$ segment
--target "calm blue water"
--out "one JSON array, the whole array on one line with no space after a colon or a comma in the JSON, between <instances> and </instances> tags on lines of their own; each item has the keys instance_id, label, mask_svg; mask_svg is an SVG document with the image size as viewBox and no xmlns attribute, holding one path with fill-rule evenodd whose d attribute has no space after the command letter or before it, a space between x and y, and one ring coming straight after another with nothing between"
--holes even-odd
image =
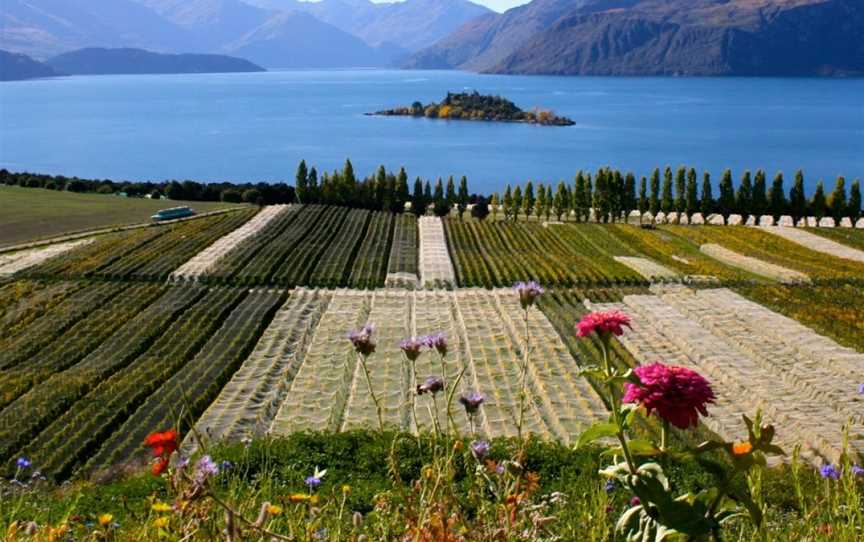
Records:
<instances>
[{"instance_id":1,"label":"calm blue water","mask_svg":"<svg viewBox=\"0 0 864 542\"><path fill-rule=\"evenodd\" d=\"M392 169L404 165L412 178L467 174L473 191L499 190L506 182L571 179L578 169L610 165L644 175L656 166L687 164L712 171L717 177L723 168L732 167L738 177L743 168L791 171L802 168L811 187L819 177L864 177L864 79L522 77L481 75L456 72L370 71L286 71L255 74L79 77L0 84L0 165L10 169L114 179L179 179L253 181L291 179L301 157L322 169L335 169L350 156L358 173L370 173L381 163ZM523 107L544 106L575 119L577 126L569 128L363 116L364 112L420 101L438 101L447 91L464 89L504 95Z\"/></svg>"}]
</instances>

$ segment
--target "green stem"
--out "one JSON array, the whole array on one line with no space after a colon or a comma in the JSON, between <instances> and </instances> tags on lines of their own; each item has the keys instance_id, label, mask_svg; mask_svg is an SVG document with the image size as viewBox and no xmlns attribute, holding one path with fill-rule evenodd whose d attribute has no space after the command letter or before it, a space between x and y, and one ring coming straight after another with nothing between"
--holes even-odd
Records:
<instances>
[{"instance_id":1,"label":"green stem","mask_svg":"<svg viewBox=\"0 0 864 542\"><path fill-rule=\"evenodd\" d=\"M601 336L601 348L603 355L604 370L606 374L606 384L609 395L612 412L613 422L617 428L616 436L621 445L624 456L631 474L636 474L635 464L628 446L619 415L620 405L618 397L612 379L614 375L611 365L609 354L609 337L605 334Z\"/></svg>"},{"instance_id":2,"label":"green stem","mask_svg":"<svg viewBox=\"0 0 864 542\"><path fill-rule=\"evenodd\" d=\"M665 453L667 448L668 436L670 429L668 420L664 419L662 423L661 430L661 436L660 451Z\"/></svg>"},{"instance_id":3,"label":"green stem","mask_svg":"<svg viewBox=\"0 0 864 542\"><path fill-rule=\"evenodd\" d=\"M528 308L526 307L524 311L524 341L523 356L520 381L520 396L519 417L517 427L517 434L521 450L522 444L522 429L524 421L526 390L526 382L529 354L530 339L529 335L528 316Z\"/></svg>"},{"instance_id":4,"label":"green stem","mask_svg":"<svg viewBox=\"0 0 864 542\"><path fill-rule=\"evenodd\" d=\"M460 437L458 428L455 421L452 411L452 407L453 399L466 370L467 366L463 365L463 366L453 384L448 391L446 407L448 421L454 434L457 439Z\"/></svg>"},{"instance_id":5,"label":"green stem","mask_svg":"<svg viewBox=\"0 0 864 542\"><path fill-rule=\"evenodd\" d=\"M366 358L361 353L360 357L361 365L363 369L367 383L368 389L371 397L376 406L376 410L379 424L379 430L383 433L384 429L383 414L381 404L374 391L370 375L366 363Z\"/></svg>"}]
</instances>

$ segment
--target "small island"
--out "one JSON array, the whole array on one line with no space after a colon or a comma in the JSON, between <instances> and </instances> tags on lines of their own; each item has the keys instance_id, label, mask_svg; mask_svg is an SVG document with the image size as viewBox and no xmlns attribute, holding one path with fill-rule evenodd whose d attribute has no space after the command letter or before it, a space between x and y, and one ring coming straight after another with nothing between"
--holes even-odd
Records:
<instances>
[{"instance_id":1,"label":"small island","mask_svg":"<svg viewBox=\"0 0 864 542\"><path fill-rule=\"evenodd\" d=\"M431 103L425 106L419 101L414 102L410 107L401 107L375 112L368 115L399 116L407 116L446 119L507 122L517 122L550 126L570 126L576 123L567 117L555 115L551 110L543 110L536 108L530 111L523 111L512 102L500 96L481 95L476 91L472 93L454 93L448 92L444 100L439 103Z\"/></svg>"}]
</instances>

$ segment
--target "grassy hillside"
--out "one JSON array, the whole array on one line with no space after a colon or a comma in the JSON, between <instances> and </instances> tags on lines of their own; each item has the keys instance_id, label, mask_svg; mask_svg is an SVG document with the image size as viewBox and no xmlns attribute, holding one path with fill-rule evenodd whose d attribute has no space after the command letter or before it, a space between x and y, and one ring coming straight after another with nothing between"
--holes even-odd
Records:
<instances>
[{"instance_id":1,"label":"grassy hillside","mask_svg":"<svg viewBox=\"0 0 864 542\"><path fill-rule=\"evenodd\" d=\"M146 222L153 213L161 209L188 204L201 213L236 206L219 202L197 202L165 201L119 197L110 195L82 194L2 185L0 189L0 200L4 210L0 217L0 247L16 244L32 240L84 230Z\"/></svg>"}]
</instances>

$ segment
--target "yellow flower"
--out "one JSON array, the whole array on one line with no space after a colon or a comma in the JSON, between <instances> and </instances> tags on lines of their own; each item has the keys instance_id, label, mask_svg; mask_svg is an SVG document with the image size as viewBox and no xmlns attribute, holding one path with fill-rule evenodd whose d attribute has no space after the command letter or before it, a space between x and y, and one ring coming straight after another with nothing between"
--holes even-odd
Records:
<instances>
[{"instance_id":1,"label":"yellow flower","mask_svg":"<svg viewBox=\"0 0 864 542\"><path fill-rule=\"evenodd\" d=\"M172 507L168 504L163 502L155 502L150 508L155 512L160 513L164 513L172 511Z\"/></svg>"},{"instance_id":2,"label":"yellow flower","mask_svg":"<svg viewBox=\"0 0 864 542\"><path fill-rule=\"evenodd\" d=\"M462 450L464 446L464 443L460 440L456 440L453 445L453 451L457 452Z\"/></svg>"},{"instance_id":3,"label":"yellow flower","mask_svg":"<svg viewBox=\"0 0 864 542\"><path fill-rule=\"evenodd\" d=\"M267 508L267 512L271 515L276 516L281 514L283 510L280 506L271 504Z\"/></svg>"},{"instance_id":4,"label":"yellow flower","mask_svg":"<svg viewBox=\"0 0 864 542\"><path fill-rule=\"evenodd\" d=\"M105 513L98 516L98 521L101 526L105 527L109 525L112 521L113 519L113 515L108 513Z\"/></svg>"},{"instance_id":5,"label":"yellow flower","mask_svg":"<svg viewBox=\"0 0 864 542\"><path fill-rule=\"evenodd\" d=\"M153 523L156 528L163 529L167 527L169 523L169 518L165 516L161 516L163 517L156 518L153 522Z\"/></svg>"},{"instance_id":6,"label":"yellow flower","mask_svg":"<svg viewBox=\"0 0 864 542\"><path fill-rule=\"evenodd\" d=\"M305 502L309 500L310 496L306 494L297 493L291 494L288 498L289 502L296 503Z\"/></svg>"},{"instance_id":7,"label":"yellow flower","mask_svg":"<svg viewBox=\"0 0 864 542\"><path fill-rule=\"evenodd\" d=\"M317 505L319 501L319 496L317 495L312 495L309 499L310 504L315 505Z\"/></svg>"},{"instance_id":8,"label":"yellow flower","mask_svg":"<svg viewBox=\"0 0 864 542\"><path fill-rule=\"evenodd\" d=\"M346 484L342 486L342 493L346 495L350 494L352 489L351 486Z\"/></svg>"}]
</instances>

